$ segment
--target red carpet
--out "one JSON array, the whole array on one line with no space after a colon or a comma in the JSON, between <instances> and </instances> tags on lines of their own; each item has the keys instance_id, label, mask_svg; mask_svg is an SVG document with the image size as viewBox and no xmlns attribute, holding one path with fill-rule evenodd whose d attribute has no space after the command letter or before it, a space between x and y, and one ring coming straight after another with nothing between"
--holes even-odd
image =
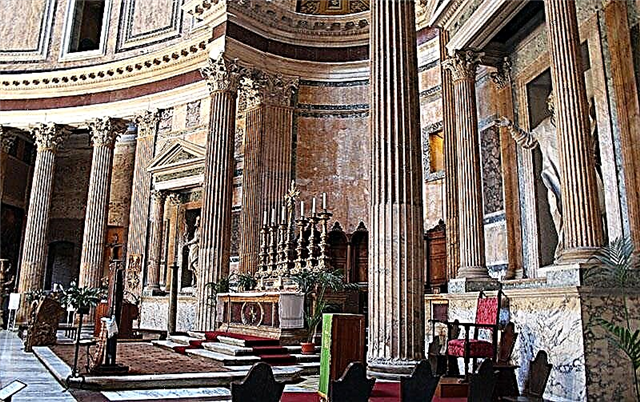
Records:
<instances>
[{"instance_id":1,"label":"red carpet","mask_svg":"<svg viewBox=\"0 0 640 402\"><path fill-rule=\"evenodd\" d=\"M375 385L371 396L369 400L371 402L400 402L400 386L399 382L383 382L377 381ZM284 393L281 399L281 402L319 402L319 396L315 393ZM466 402L467 398L442 398L434 397L433 402Z\"/></svg>"}]
</instances>

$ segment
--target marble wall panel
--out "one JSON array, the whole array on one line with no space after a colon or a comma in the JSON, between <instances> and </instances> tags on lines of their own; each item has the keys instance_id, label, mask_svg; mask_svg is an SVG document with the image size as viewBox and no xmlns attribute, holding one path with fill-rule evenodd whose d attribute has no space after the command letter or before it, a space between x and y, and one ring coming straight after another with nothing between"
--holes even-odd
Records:
<instances>
[{"instance_id":1,"label":"marble wall panel","mask_svg":"<svg viewBox=\"0 0 640 402\"><path fill-rule=\"evenodd\" d=\"M3 13L4 18L0 18L0 48L2 52L18 52L35 51L40 47L41 31L48 22L44 18L48 0L33 0L29 1L19 0L3 0L1 8L5 10ZM10 12L12 18L8 18Z\"/></svg>"},{"instance_id":2,"label":"marble wall panel","mask_svg":"<svg viewBox=\"0 0 640 402\"><path fill-rule=\"evenodd\" d=\"M136 36L141 34L148 33L171 26L173 20L174 6L177 0L131 0L133 6L129 17L131 21L130 26L132 36Z\"/></svg>"},{"instance_id":3,"label":"marble wall panel","mask_svg":"<svg viewBox=\"0 0 640 402\"><path fill-rule=\"evenodd\" d=\"M441 85L441 75L440 66L437 60L435 63L431 63L424 67L431 67L426 69L419 72L419 90L422 94L422 92L429 89Z\"/></svg>"},{"instance_id":4,"label":"marble wall panel","mask_svg":"<svg viewBox=\"0 0 640 402\"><path fill-rule=\"evenodd\" d=\"M493 128L488 128L480 133L480 144L481 160L484 215L494 213L504 209L504 194L502 172L501 151L500 136L498 131Z\"/></svg>"},{"instance_id":5,"label":"marble wall panel","mask_svg":"<svg viewBox=\"0 0 640 402\"><path fill-rule=\"evenodd\" d=\"M442 121L442 101L440 97L430 102L426 102L422 101L420 107L420 121L421 127L425 127Z\"/></svg>"},{"instance_id":6,"label":"marble wall panel","mask_svg":"<svg viewBox=\"0 0 640 402\"><path fill-rule=\"evenodd\" d=\"M425 230L430 229L437 225L440 220L444 218L444 190L444 179L429 182L425 182L424 187L425 201L424 216L424 222Z\"/></svg>"},{"instance_id":7,"label":"marble wall panel","mask_svg":"<svg viewBox=\"0 0 640 402\"><path fill-rule=\"evenodd\" d=\"M156 296L142 298L140 313L140 328L149 329L166 330L167 326L169 296L164 296L160 297ZM192 330L194 326L195 318L196 298L192 296L187 296L179 295L178 302L176 328L177 332L184 332Z\"/></svg>"},{"instance_id":8,"label":"marble wall panel","mask_svg":"<svg viewBox=\"0 0 640 402\"><path fill-rule=\"evenodd\" d=\"M113 169L111 181L108 220L108 225L113 226L117 226L128 227L130 205L131 203L131 192L135 159L135 154L136 142L135 140L125 142L121 141L117 143L114 152L113 165Z\"/></svg>"},{"instance_id":9,"label":"marble wall panel","mask_svg":"<svg viewBox=\"0 0 640 402\"><path fill-rule=\"evenodd\" d=\"M490 267L490 274L495 277L498 277L498 272L506 271L508 260L507 235L506 221L502 213L500 221L493 223L485 224L484 228L485 234L485 253L487 266Z\"/></svg>"}]
</instances>

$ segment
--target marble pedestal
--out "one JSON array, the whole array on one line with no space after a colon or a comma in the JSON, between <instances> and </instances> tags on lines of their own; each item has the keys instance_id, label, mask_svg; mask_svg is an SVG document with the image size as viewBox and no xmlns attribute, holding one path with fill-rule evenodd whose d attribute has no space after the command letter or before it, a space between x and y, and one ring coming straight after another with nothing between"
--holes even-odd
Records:
<instances>
[{"instance_id":1,"label":"marble pedestal","mask_svg":"<svg viewBox=\"0 0 640 402\"><path fill-rule=\"evenodd\" d=\"M575 263L573 264L557 264L544 267L538 269L538 276L546 279L546 283L550 286L580 286L581 282L581 272L589 265Z\"/></svg>"},{"instance_id":2,"label":"marble pedestal","mask_svg":"<svg viewBox=\"0 0 640 402\"><path fill-rule=\"evenodd\" d=\"M461 293L496 290L500 288L499 282L495 279L489 278L485 279L469 278L456 278L450 280L448 284L448 293Z\"/></svg>"}]
</instances>

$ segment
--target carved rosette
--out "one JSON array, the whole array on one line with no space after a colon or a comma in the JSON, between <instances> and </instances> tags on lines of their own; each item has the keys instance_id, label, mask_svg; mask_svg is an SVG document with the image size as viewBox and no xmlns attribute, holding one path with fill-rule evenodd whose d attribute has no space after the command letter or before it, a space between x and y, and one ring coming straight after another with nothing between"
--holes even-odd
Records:
<instances>
[{"instance_id":1,"label":"carved rosette","mask_svg":"<svg viewBox=\"0 0 640 402\"><path fill-rule=\"evenodd\" d=\"M101 118L88 122L89 129L93 146L96 147L107 146L105 147L113 148L116 140L120 134L126 130L127 126L124 120L105 117L106 118Z\"/></svg>"},{"instance_id":2,"label":"carved rosette","mask_svg":"<svg viewBox=\"0 0 640 402\"><path fill-rule=\"evenodd\" d=\"M142 138L155 135L156 128L158 123L160 119L160 114L159 110L155 109L156 110L147 110L141 113L135 117L134 121L138 128L138 133L137 138Z\"/></svg>"},{"instance_id":3,"label":"carved rosette","mask_svg":"<svg viewBox=\"0 0 640 402\"><path fill-rule=\"evenodd\" d=\"M484 53L482 52L477 52L470 50L457 50L454 55L442 63L442 66L452 72L452 78L454 82L462 80L475 80L476 72L478 66Z\"/></svg>"},{"instance_id":4,"label":"carved rosette","mask_svg":"<svg viewBox=\"0 0 640 402\"><path fill-rule=\"evenodd\" d=\"M502 62L498 67L498 71L491 73L490 76L492 80L496 85L497 89L501 90L505 88L511 84L511 80L510 73L512 64L509 58L505 57Z\"/></svg>"},{"instance_id":5,"label":"carved rosette","mask_svg":"<svg viewBox=\"0 0 640 402\"><path fill-rule=\"evenodd\" d=\"M47 151L56 152L66 137L68 132L60 125L53 123L48 123L44 124L42 123L31 128L31 135L33 136L36 143L38 152Z\"/></svg>"},{"instance_id":6,"label":"carved rosette","mask_svg":"<svg viewBox=\"0 0 640 402\"><path fill-rule=\"evenodd\" d=\"M0 152L7 153L9 153L15 141L16 137L16 136L8 133L2 125L0 125Z\"/></svg>"},{"instance_id":7,"label":"carved rosette","mask_svg":"<svg viewBox=\"0 0 640 402\"><path fill-rule=\"evenodd\" d=\"M217 59L210 58L208 61L208 65L200 69L201 74L206 81L209 88L210 93L219 92L237 92L242 77L241 68L238 64L236 59L227 59L223 54Z\"/></svg>"}]
</instances>

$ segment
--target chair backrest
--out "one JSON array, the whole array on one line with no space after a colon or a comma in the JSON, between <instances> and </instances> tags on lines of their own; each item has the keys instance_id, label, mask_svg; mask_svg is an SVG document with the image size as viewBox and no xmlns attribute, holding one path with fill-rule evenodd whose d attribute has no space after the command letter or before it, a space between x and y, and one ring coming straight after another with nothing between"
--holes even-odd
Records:
<instances>
[{"instance_id":1,"label":"chair backrest","mask_svg":"<svg viewBox=\"0 0 640 402\"><path fill-rule=\"evenodd\" d=\"M440 376L433 375L430 363L426 360L421 360L414 369L410 377L401 377L401 402L430 402L433 398L440 379Z\"/></svg>"},{"instance_id":2,"label":"chair backrest","mask_svg":"<svg viewBox=\"0 0 640 402\"><path fill-rule=\"evenodd\" d=\"M488 297L481 291L477 301L476 318L475 322L478 324L488 324L497 325L499 321L500 300L502 293L500 290L495 297Z\"/></svg>"},{"instance_id":3,"label":"chair backrest","mask_svg":"<svg viewBox=\"0 0 640 402\"><path fill-rule=\"evenodd\" d=\"M542 398L544 393L549 376L552 369L552 365L548 363L548 357L546 351L540 350L530 364L527 388L524 393L528 396Z\"/></svg>"},{"instance_id":4,"label":"chair backrest","mask_svg":"<svg viewBox=\"0 0 640 402\"><path fill-rule=\"evenodd\" d=\"M343 375L338 380L332 381L329 391L329 401L334 402L367 402L375 384L375 379L369 379L366 375L366 370L364 366L361 362L352 362L347 367Z\"/></svg>"},{"instance_id":5,"label":"chair backrest","mask_svg":"<svg viewBox=\"0 0 640 402\"><path fill-rule=\"evenodd\" d=\"M504 330L502 330L497 356L497 364L507 364L509 361L514 348L518 333L515 332L515 327L513 322L509 322L506 326Z\"/></svg>"},{"instance_id":6,"label":"chair backrest","mask_svg":"<svg viewBox=\"0 0 640 402\"><path fill-rule=\"evenodd\" d=\"M497 379L497 372L494 371L493 367L493 363L491 359L485 359L480 366L476 374L470 374L469 385L469 389L467 401L470 402L489 402L493 401L493 394Z\"/></svg>"},{"instance_id":7,"label":"chair backrest","mask_svg":"<svg viewBox=\"0 0 640 402\"><path fill-rule=\"evenodd\" d=\"M263 362L259 362L253 365L244 379L238 383L231 383L232 402L276 402L280 401L284 388L284 384L275 380L271 366Z\"/></svg>"}]
</instances>

